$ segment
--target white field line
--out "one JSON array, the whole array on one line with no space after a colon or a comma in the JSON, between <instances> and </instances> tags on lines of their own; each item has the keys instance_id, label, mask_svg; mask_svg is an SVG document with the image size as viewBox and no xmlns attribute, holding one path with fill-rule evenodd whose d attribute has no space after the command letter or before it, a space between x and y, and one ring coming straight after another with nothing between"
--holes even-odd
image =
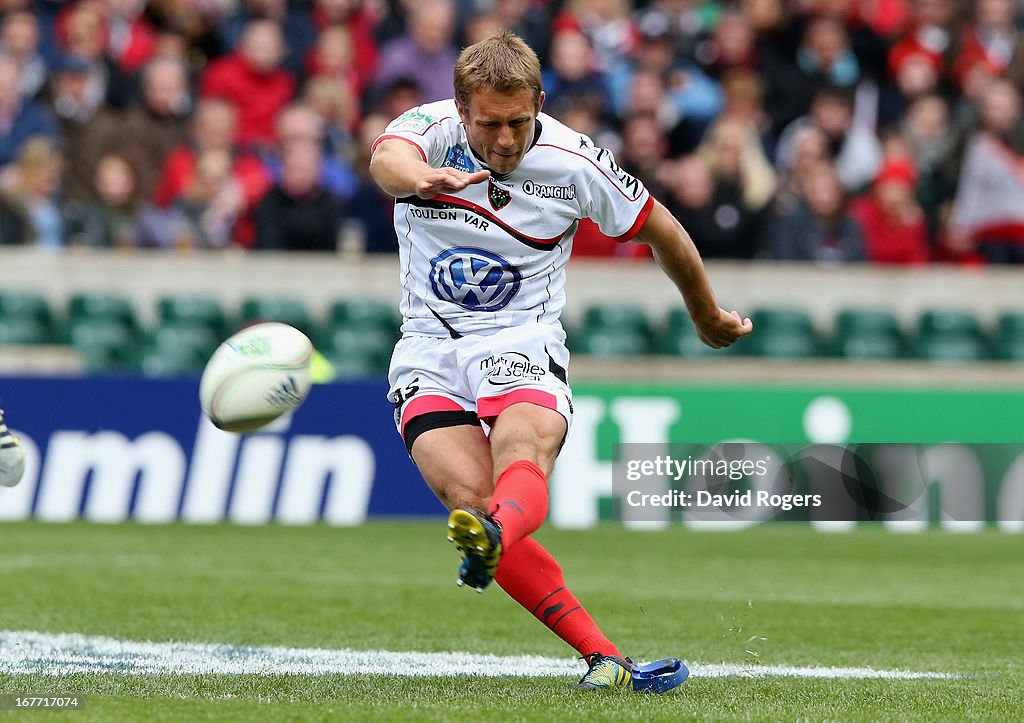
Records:
<instances>
[{"instance_id":1,"label":"white field line","mask_svg":"<svg viewBox=\"0 0 1024 723\"><path fill-rule=\"evenodd\" d=\"M30 631L1 631L0 636L0 674L61 676L77 674L158 675L184 674L191 675L390 675L407 677L500 676L527 677L575 677L585 670L579 660L534 656L502 656L453 652L443 653L306 649L167 642L155 643L76 634L53 634ZM960 677L953 674L865 668L815 667L688 663L693 677L779 677L844 679L946 679Z\"/></svg>"}]
</instances>

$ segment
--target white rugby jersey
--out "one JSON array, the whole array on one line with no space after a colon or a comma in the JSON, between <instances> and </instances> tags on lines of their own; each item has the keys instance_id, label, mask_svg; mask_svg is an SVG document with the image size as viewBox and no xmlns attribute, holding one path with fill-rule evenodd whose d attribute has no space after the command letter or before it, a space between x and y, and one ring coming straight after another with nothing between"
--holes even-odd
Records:
<instances>
[{"instance_id":1,"label":"white rugby jersey","mask_svg":"<svg viewBox=\"0 0 1024 723\"><path fill-rule=\"evenodd\" d=\"M502 328L529 323L558 324L564 301L565 272L579 218L592 218L606 235L624 240L632 238L647 219L654 202L644 185L618 167L610 151L595 147L592 140L542 113L538 117L533 143L515 172L427 200L412 196L396 200L395 216L403 291L403 333L433 335L489 334ZM418 106L393 121L373 146L388 138L399 138L412 144L431 167L453 167L470 173L487 167L472 152L453 99Z\"/></svg>"}]
</instances>

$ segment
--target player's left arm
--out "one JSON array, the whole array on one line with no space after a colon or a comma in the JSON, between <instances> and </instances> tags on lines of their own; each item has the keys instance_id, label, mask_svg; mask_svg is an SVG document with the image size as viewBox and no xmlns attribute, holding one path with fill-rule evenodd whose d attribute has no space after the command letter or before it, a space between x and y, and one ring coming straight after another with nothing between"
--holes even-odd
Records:
<instances>
[{"instance_id":1,"label":"player's left arm","mask_svg":"<svg viewBox=\"0 0 1024 723\"><path fill-rule=\"evenodd\" d=\"M633 240L649 245L659 266L679 289L702 342L713 348L727 347L752 330L752 323L749 318L741 318L737 311L729 312L719 306L699 253L689 235L683 227L661 203L655 200L650 214Z\"/></svg>"}]
</instances>

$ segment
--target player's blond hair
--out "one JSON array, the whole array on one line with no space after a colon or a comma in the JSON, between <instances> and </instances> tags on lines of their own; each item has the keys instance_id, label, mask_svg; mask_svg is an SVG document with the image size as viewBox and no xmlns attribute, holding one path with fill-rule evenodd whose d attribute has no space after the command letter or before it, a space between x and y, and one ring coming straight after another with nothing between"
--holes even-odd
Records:
<instances>
[{"instance_id":1,"label":"player's blond hair","mask_svg":"<svg viewBox=\"0 0 1024 723\"><path fill-rule=\"evenodd\" d=\"M467 47L460 54L454 68L455 100L461 108L467 109L473 94L481 90L492 90L502 93L512 93L524 89L533 91L536 106L539 110L541 87L541 65L535 52L518 36L511 32L506 31Z\"/></svg>"}]
</instances>

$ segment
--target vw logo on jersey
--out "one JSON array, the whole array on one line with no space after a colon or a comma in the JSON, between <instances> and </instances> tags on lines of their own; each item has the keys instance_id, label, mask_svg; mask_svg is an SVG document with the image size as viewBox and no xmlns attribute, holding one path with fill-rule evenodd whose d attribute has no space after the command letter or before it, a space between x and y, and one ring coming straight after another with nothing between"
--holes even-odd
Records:
<instances>
[{"instance_id":1,"label":"vw logo on jersey","mask_svg":"<svg viewBox=\"0 0 1024 723\"><path fill-rule=\"evenodd\" d=\"M498 255L481 249L469 247L459 247L446 250L431 260L430 281L434 292L439 299L452 302L470 311L496 312L506 307L516 295L520 287L522 276L520 270Z\"/></svg>"}]
</instances>

